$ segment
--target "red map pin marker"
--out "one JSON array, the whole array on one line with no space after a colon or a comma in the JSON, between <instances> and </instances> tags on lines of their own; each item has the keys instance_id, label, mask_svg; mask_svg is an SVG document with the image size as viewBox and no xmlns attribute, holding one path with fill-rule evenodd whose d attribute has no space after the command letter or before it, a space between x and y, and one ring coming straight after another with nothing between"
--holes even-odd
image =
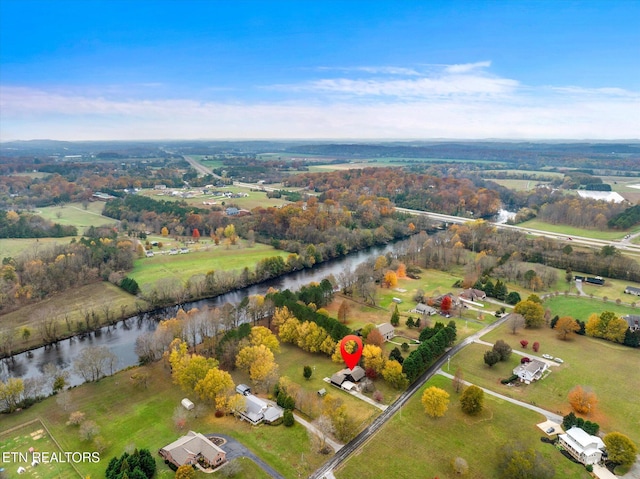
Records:
<instances>
[{"instance_id":1,"label":"red map pin marker","mask_svg":"<svg viewBox=\"0 0 640 479\"><path fill-rule=\"evenodd\" d=\"M343 358L348 368L352 370L358 363L362 354L363 350L362 342L360 337L355 335L346 335L342 340L340 344L340 351ZM354 352L350 353L344 348L349 341L353 341L357 344L357 348Z\"/></svg>"}]
</instances>

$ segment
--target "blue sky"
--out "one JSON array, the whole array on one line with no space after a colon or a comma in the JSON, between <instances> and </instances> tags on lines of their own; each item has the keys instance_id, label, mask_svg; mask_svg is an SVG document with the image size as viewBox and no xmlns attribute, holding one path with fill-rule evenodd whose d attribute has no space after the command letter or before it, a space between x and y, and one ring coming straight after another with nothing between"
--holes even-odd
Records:
<instances>
[{"instance_id":1,"label":"blue sky","mask_svg":"<svg viewBox=\"0 0 640 479\"><path fill-rule=\"evenodd\" d=\"M640 1L394 1L375 0L223 1L81 0L61 1L0 0L0 140L44 138L71 140L113 139L264 138L382 139L481 138L528 139L639 139L640 129Z\"/></svg>"}]
</instances>

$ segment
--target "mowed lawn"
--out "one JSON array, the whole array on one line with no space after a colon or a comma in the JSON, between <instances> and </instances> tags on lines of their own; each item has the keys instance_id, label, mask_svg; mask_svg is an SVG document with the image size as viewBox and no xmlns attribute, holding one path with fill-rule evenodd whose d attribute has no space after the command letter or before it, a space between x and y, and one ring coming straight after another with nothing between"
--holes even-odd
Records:
<instances>
[{"instance_id":1,"label":"mowed lawn","mask_svg":"<svg viewBox=\"0 0 640 479\"><path fill-rule=\"evenodd\" d=\"M14 428L3 433L0 428L0 457L4 454L9 454L9 462L0 461L0 465L6 469L6 473L12 475L6 477L13 477L19 467L25 468L28 477L65 479L78 476L70 462L44 462L32 467L32 455L28 452L32 447L34 452L49 458L54 454L60 457L62 452L55 443L40 420L36 420L21 427Z\"/></svg>"},{"instance_id":2,"label":"mowed lawn","mask_svg":"<svg viewBox=\"0 0 640 479\"><path fill-rule=\"evenodd\" d=\"M451 370L455 371L459 367L463 370L466 380L495 391L564 415L571 411L567 395L576 384L591 389L598 398L597 408L587 418L600 424L604 432L618 431L627 435L640 445L640 418L637 413L638 381L638 366L640 362L640 350L585 336L575 336L569 342L558 339L554 331L546 327L534 330L520 329L514 336L506 323L483 337L483 340L493 343L502 338L514 349L537 355L530 348L534 341L541 343L538 355L547 354L564 359L564 364L551 366L551 374L542 381L519 387L511 387L500 384L500 379L509 377L521 356L512 354L508 362L495 364L492 369L484 364L483 355L491 347L478 344L469 345L451 360ZM530 341L526 351L519 344L522 339Z\"/></svg>"},{"instance_id":3,"label":"mowed lawn","mask_svg":"<svg viewBox=\"0 0 640 479\"><path fill-rule=\"evenodd\" d=\"M38 251L42 251L46 249L51 248L57 245L66 245L70 243L73 238L78 239L82 236L78 236L74 237L48 238L0 238L0 258L10 257L15 258L24 253L34 253Z\"/></svg>"},{"instance_id":4,"label":"mowed lawn","mask_svg":"<svg viewBox=\"0 0 640 479\"><path fill-rule=\"evenodd\" d=\"M571 296L566 296L560 295L558 296L549 298L544 301L544 307L550 309L554 315L562 316L569 316L586 322L591 314L595 313L599 315L605 311L610 311L615 313L619 316L629 315L640 315L640 308L633 308L629 305L622 303L619 305L610 299L605 303L602 299ZM637 299L640 305L640 298L624 294L622 299L630 300Z\"/></svg>"},{"instance_id":5,"label":"mowed lawn","mask_svg":"<svg viewBox=\"0 0 640 479\"><path fill-rule=\"evenodd\" d=\"M161 278L168 278L175 279L185 282L192 276L198 274L205 274L209 271L214 270L222 271L241 270L246 266L252 271L261 259L274 256L281 256L285 258L290 254L267 245L255 243L253 247L246 247L245 242L240 242L240 247L232 245L229 249L222 245L211 245L209 251L192 251L188 254L168 255L170 254L159 255L149 258L145 257L135 260L134 269L127 275L136 280L142 289L150 287Z\"/></svg>"},{"instance_id":6,"label":"mowed lawn","mask_svg":"<svg viewBox=\"0 0 640 479\"><path fill-rule=\"evenodd\" d=\"M174 475L157 454L158 450L191 430L207 434L223 433L237 439L287 478L306 477L328 457L312 452L307 430L298 424L290 428L282 426L253 426L232 417L215 418L212 409L207 408L200 418L189 412L185 426L181 429L177 429L172 418L176 409L183 411L179 401L187 395L172 383L169 370L159 362L143 368L151 374L148 389L134 387L130 378L132 370L124 371L96 383L86 384L68 391L70 399L68 410L63 410L54 396L28 409L3 417L0 432L18 426L38 417L43 417L49 429L64 451L94 451L94 444L80 439L78 427L66 424L72 411L81 411L100 428L99 435L105 439L108 445L106 450L100 454L101 460L96 464L84 463L77 466L83 476L102 477L110 459L133 447L149 449L156 458L160 478L173 479ZM249 465L244 472L236 477L247 479L266 476L254 474L255 469ZM54 475L40 475L42 479L58 478ZM191 399L197 404L199 400L191 395Z\"/></svg>"},{"instance_id":7,"label":"mowed lawn","mask_svg":"<svg viewBox=\"0 0 640 479\"><path fill-rule=\"evenodd\" d=\"M88 203L86 211L81 203L67 203L63 207L57 206L44 207L36 211L37 214L53 222L63 225L72 225L78 227L78 234L83 234L85 228L92 226L115 225L117 220L102 215L102 211L106 203L99 201Z\"/></svg>"},{"instance_id":8,"label":"mowed lawn","mask_svg":"<svg viewBox=\"0 0 640 479\"><path fill-rule=\"evenodd\" d=\"M439 477L445 479L455 475L450 465L452 458L463 457L469 465L469 474L463 477L478 479L491 479L497 476L496 466L499 448L505 443L517 439L540 452L556 469L555 479L586 479L590 477L583 467L567 460L553 446L539 442L539 438L544 435L536 426L544 417L536 413L491 396L485 394L485 410L476 417L470 417L461 412L459 404L459 395L452 390L451 381L441 376L436 376L429 381L400 411L354 455L349 458L335 473L336 479L374 479L383 478L406 479ZM424 389L430 386L436 386L446 390L450 395L449 409L443 418L433 419L427 416L420 401Z\"/></svg>"}]
</instances>

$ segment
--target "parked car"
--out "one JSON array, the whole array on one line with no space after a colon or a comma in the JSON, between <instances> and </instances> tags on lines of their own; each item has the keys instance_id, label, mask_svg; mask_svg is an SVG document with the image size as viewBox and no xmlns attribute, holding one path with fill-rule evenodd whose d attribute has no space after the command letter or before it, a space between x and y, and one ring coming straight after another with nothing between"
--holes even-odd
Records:
<instances>
[{"instance_id":1,"label":"parked car","mask_svg":"<svg viewBox=\"0 0 640 479\"><path fill-rule=\"evenodd\" d=\"M555 360L554 361L558 363L562 363L564 362L561 358L557 357L553 359Z\"/></svg>"},{"instance_id":2,"label":"parked car","mask_svg":"<svg viewBox=\"0 0 640 479\"><path fill-rule=\"evenodd\" d=\"M546 432L548 434L550 434L554 432L556 430L552 427L551 427L547 429Z\"/></svg>"},{"instance_id":3,"label":"parked car","mask_svg":"<svg viewBox=\"0 0 640 479\"><path fill-rule=\"evenodd\" d=\"M553 356L548 354L543 354L542 357L546 359L553 359Z\"/></svg>"}]
</instances>

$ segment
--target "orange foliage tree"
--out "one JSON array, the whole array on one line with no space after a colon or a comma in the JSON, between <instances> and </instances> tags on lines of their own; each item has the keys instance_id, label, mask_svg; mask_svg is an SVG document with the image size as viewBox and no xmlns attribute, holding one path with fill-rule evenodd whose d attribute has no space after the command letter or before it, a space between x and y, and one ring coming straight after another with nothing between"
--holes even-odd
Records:
<instances>
[{"instance_id":1,"label":"orange foliage tree","mask_svg":"<svg viewBox=\"0 0 640 479\"><path fill-rule=\"evenodd\" d=\"M571 405L576 412L584 414L588 413L596 407L597 399L595 393L586 390L579 385L576 385L569 393L568 398Z\"/></svg>"}]
</instances>

